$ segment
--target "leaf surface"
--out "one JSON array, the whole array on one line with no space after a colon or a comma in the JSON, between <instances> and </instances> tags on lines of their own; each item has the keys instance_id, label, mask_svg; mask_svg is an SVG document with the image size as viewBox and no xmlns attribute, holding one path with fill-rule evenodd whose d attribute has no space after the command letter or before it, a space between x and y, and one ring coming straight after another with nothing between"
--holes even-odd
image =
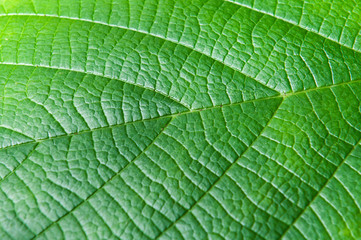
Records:
<instances>
[{"instance_id":1,"label":"leaf surface","mask_svg":"<svg viewBox=\"0 0 361 240\"><path fill-rule=\"evenodd\" d=\"M361 74L360 5L351 1L253 0L178 0L2 0L0 7L0 239L361 239L361 193L361 145Z\"/></svg>"}]
</instances>

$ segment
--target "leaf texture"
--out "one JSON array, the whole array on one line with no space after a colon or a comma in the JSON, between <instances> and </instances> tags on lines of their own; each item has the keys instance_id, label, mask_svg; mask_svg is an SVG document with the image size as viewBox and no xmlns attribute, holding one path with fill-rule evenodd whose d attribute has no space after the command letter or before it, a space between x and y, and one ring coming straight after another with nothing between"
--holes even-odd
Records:
<instances>
[{"instance_id":1,"label":"leaf texture","mask_svg":"<svg viewBox=\"0 0 361 240\"><path fill-rule=\"evenodd\" d=\"M361 239L361 146L361 70L360 5L359 1L271 0L140 0L1 0L0 8L0 239Z\"/></svg>"}]
</instances>

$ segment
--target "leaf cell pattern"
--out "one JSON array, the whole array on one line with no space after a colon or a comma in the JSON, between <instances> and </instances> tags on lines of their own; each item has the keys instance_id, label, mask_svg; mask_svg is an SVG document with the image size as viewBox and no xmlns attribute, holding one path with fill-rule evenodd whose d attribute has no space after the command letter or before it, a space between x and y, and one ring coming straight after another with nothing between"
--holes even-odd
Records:
<instances>
[{"instance_id":1,"label":"leaf cell pattern","mask_svg":"<svg viewBox=\"0 0 361 240\"><path fill-rule=\"evenodd\" d=\"M268 1L248 0L2 0L0 7L0 239L361 239L361 146L361 9L359 1L274 0Z\"/></svg>"}]
</instances>

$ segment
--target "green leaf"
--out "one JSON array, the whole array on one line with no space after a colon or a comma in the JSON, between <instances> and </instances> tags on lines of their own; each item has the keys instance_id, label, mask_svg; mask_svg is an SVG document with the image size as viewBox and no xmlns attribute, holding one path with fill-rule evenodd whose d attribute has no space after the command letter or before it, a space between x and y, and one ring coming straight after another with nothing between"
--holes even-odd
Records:
<instances>
[{"instance_id":1,"label":"green leaf","mask_svg":"<svg viewBox=\"0 0 361 240\"><path fill-rule=\"evenodd\" d=\"M0 0L0 239L291 239L361 239L361 40L361 7L354 1L250 0Z\"/></svg>"}]
</instances>

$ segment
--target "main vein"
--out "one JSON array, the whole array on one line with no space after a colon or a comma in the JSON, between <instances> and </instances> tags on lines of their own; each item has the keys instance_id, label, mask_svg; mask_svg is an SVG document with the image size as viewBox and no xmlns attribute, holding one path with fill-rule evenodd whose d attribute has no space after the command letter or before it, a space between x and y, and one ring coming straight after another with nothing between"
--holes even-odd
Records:
<instances>
[{"instance_id":1,"label":"main vein","mask_svg":"<svg viewBox=\"0 0 361 240\"><path fill-rule=\"evenodd\" d=\"M248 100L241 102L232 103L226 104L207 107L206 108L192 109L177 113L173 114L169 114L153 118L136 120L136 121L129 122L118 124L97 128L76 132L40 139L37 139L18 144L12 145L6 147L0 148L0 150L15 147L20 145L29 144L36 142L43 142L49 140L81 134L112 128L149 121L166 118L171 117L176 117L180 115L190 114L214 109L226 107L259 101L263 101L272 99L283 98L285 99L292 96L310 93L310 92L338 87L345 85L360 83L361 79L359 79L349 82L344 82L328 86L326 86L294 92L287 93L280 95L270 96L254 99ZM12 129L7 128L10 130Z\"/></svg>"}]
</instances>

